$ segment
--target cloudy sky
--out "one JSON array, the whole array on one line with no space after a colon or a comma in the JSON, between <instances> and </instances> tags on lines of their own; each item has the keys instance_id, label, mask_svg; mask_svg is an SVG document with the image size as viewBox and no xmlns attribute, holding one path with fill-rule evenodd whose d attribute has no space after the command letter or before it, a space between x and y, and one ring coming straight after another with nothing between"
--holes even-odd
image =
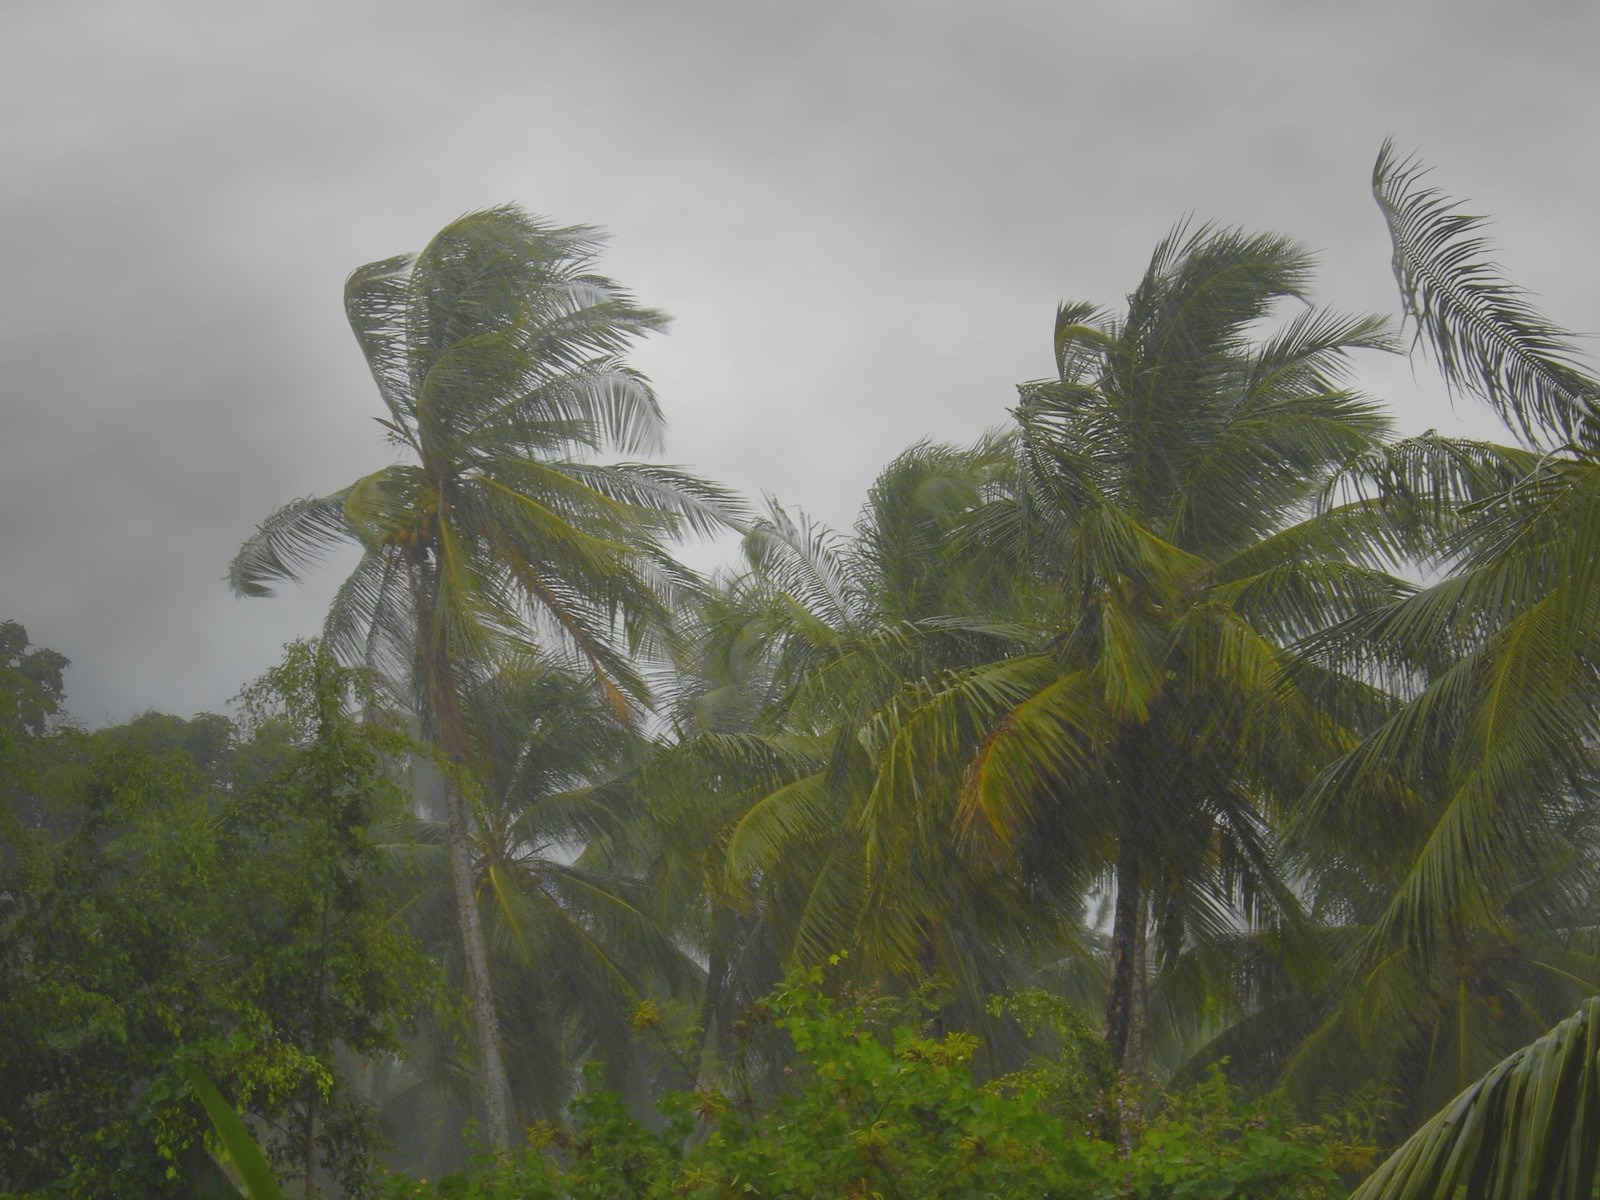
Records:
<instances>
[{"instance_id":1,"label":"cloudy sky","mask_svg":"<svg viewBox=\"0 0 1600 1200\"><path fill-rule=\"evenodd\" d=\"M1347 310L1394 310L1386 237L1367 188L1372 160L1386 135L1434 163L1439 184L1497 217L1503 263L1569 327L1600 330L1600 273L1593 269L1600 9L1590 3L1214 2L1207 0L477 0L473 2L37 0L8 8L0 51L0 614L71 657L71 709L92 725L158 710L217 710L292 637L315 633L339 565L273 600L235 601L221 577L254 523L289 498L332 490L388 461L375 393L341 315L342 278L358 264L418 247L457 214L504 201L612 233L603 268L677 321L634 357L655 381L671 424L669 457L755 496L767 491L836 525L848 525L876 469L914 439L965 441L1004 419L1017 382L1046 373L1053 308L1062 298L1118 302L1135 283L1156 240L1183 215L1291 233L1321 252L1320 300ZM1493 433L1488 421L1445 404L1425 365L1385 359L1363 369L1365 386L1391 401L1401 428ZM730 552L723 546L690 553L704 567Z\"/></svg>"}]
</instances>

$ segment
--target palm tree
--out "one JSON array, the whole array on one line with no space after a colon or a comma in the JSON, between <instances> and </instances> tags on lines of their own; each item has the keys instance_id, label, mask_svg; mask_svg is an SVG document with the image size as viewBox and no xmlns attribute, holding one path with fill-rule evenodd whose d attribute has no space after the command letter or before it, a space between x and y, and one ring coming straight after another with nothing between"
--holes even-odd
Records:
<instances>
[{"instance_id":1,"label":"palm tree","mask_svg":"<svg viewBox=\"0 0 1600 1200\"><path fill-rule=\"evenodd\" d=\"M645 818L629 780L647 748L638 732L622 724L590 683L551 661L542 659L497 674L464 697L467 720L483 755L482 786L471 795L474 886L493 976L511 1093L519 1112L557 1120L583 1061L598 1056L617 1087L627 1084L630 1061L638 1057L632 1022L642 1002L694 994L700 971L649 911L641 882L624 860ZM406 907L411 924L425 943L439 947L449 976L460 977L463 957L451 949L450 877L443 854L447 830L424 822L402 854L417 869ZM411 1072L415 1088L438 1088L452 1064L440 1062L440 1045L429 1045L419 1057L424 1070ZM389 1099L391 1110L415 1098L409 1093Z\"/></svg>"},{"instance_id":2,"label":"palm tree","mask_svg":"<svg viewBox=\"0 0 1600 1200\"><path fill-rule=\"evenodd\" d=\"M1600 426L1595 417L1600 384L1582 364L1571 335L1548 321L1494 268L1480 218L1464 213L1386 143L1374 164L1373 189L1393 242L1395 272L1407 316L1452 390L1489 404L1524 444L1519 448L1415 438L1373 474L1380 489L1433 509L1435 537L1422 561L1437 581L1332 630L1315 652L1324 665L1361 674L1395 694L1391 710L1317 780L1298 823L1321 862L1318 902L1346 934L1342 965L1348 985L1289 1064L1290 1073L1328 1082L1330 1060L1390 1079L1407 1105L1434 1103L1600 981L1593 939L1593 813L1600 786L1595 749L1600 727ZM1351 1055L1352 1032L1366 1054Z\"/></svg>"},{"instance_id":3,"label":"palm tree","mask_svg":"<svg viewBox=\"0 0 1600 1200\"><path fill-rule=\"evenodd\" d=\"M1351 726L1370 719L1379 699L1355 680L1305 669L1294 649L1304 637L1410 590L1383 569L1400 534L1362 497L1333 504L1328 494L1348 466L1383 444L1389 426L1377 407L1343 385L1352 350L1393 348L1385 322L1308 307L1271 330L1262 326L1283 299L1304 300L1312 260L1286 238L1180 226L1161 243L1122 317L1083 303L1062 306L1055 327L1057 378L1023 386L1018 417L1018 487L971 514L971 536L1030 573L1039 633L1031 651L948 674L911 691L883 724L873 801L882 827L948 821L951 807L927 802L942 778L969 845L1016 858L1031 878L1068 890L1095 879L1113 896L1105 1035L1117 1064L1137 1069L1142 1052L1147 928L1164 962L1196 942L1223 942L1261 919L1292 923L1299 905L1283 874L1274 824L1319 764L1349 743Z\"/></svg>"},{"instance_id":4,"label":"palm tree","mask_svg":"<svg viewBox=\"0 0 1600 1200\"><path fill-rule=\"evenodd\" d=\"M1011 447L1004 437L990 436L968 449L918 443L889 463L873 484L851 537L846 538L777 509L747 535L747 552L786 616L778 642L790 684L782 710L785 729L819 738L822 754L811 770L756 798L728 831L725 867L734 879L760 880L795 918L787 927L790 957L810 963L848 946L865 973L903 979L931 971L950 977L978 1015L988 994L1005 983L992 969L1008 940L1003 913L1022 904L1009 879L958 853L949 838L897 840L897 869L891 874L880 838L913 832L879 829L871 804L876 728L907 685L1018 650L1025 643L1010 573L982 548L954 537L970 511L1008 483ZM809 855L811 870L785 869ZM1012 919L1009 934L1027 933Z\"/></svg>"},{"instance_id":5,"label":"palm tree","mask_svg":"<svg viewBox=\"0 0 1600 1200\"><path fill-rule=\"evenodd\" d=\"M1595 415L1600 383L1581 368L1569 335L1543 318L1491 268L1479 218L1462 214L1438 190L1420 186L1421 166L1397 160L1386 144L1374 169L1374 191L1391 233L1403 302L1451 387L1487 402L1521 435L1528 449L1498 451L1498 470L1474 482L1434 560L1441 582L1364 618L1345 658L1402 686L1407 702L1321 782L1316 808L1330 814L1350 795L1425 796L1434 814L1374 932L1374 956L1396 942L1425 953L1440 922L1484 917L1502 884L1562 847L1561 822L1572 805L1594 797L1593 747L1600 732L1600 457L1600 422ZM1391 838L1391 823L1410 820L1404 804L1366 812L1379 837Z\"/></svg>"},{"instance_id":6,"label":"palm tree","mask_svg":"<svg viewBox=\"0 0 1600 1200\"><path fill-rule=\"evenodd\" d=\"M769 1066L759 1049L730 1041L730 1028L745 1006L770 988L786 964L810 965L848 949L849 971L859 979L894 985L934 971L958 983L957 999L974 1019L985 1020L985 1000L1010 980L999 964L1039 930L1012 880L958 854L948 838L920 845L914 866L890 881L868 859L863 816L872 781L869 730L880 711L910 680L992 658L1020 645L1019 625L1005 621L1003 587L992 558L973 545L952 556L951 532L1009 470L1010 450L1004 438L987 438L972 449L917 444L888 465L876 481L850 538L774 506L746 535L747 574L721 578L718 593L698 607L697 636L677 662L673 741L649 768L647 787L663 840L650 874L711 969L701 1020L707 1068L737 1051L741 1060Z\"/></svg>"},{"instance_id":7,"label":"palm tree","mask_svg":"<svg viewBox=\"0 0 1600 1200\"><path fill-rule=\"evenodd\" d=\"M626 651L647 643L663 627L672 595L694 582L661 548L661 540L688 528L707 532L729 518L732 507L723 491L674 469L641 463L596 463L591 456L613 449L626 453L657 448L664 423L650 386L620 356L633 339L664 326L663 314L639 306L610 279L591 273L600 238L590 227L552 227L507 206L468 215L443 229L419 255L390 258L355 270L345 286L346 311L388 413L380 422L409 458L327 496L293 502L272 514L244 544L229 570L231 586L240 595L266 595L273 580L294 577L340 539L357 542L364 555L333 601L325 630L330 648L408 686L427 734L448 760L446 810L451 871L478 1056L480 1107L493 1148L512 1144L500 1037L473 882L471 825L466 794L478 754L463 709L463 695L497 663L545 645L580 662L621 719L645 693Z\"/></svg>"}]
</instances>

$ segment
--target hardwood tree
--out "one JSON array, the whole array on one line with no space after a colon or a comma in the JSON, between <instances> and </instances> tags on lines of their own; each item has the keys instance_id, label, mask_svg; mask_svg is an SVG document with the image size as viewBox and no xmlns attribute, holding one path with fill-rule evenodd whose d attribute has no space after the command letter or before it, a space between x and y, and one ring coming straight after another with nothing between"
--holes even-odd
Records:
<instances>
[{"instance_id":1,"label":"hardwood tree","mask_svg":"<svg viewBox=\"0 0 1600 1200\"><path fill-rule=\"evenodd\" d=\"M345 1194L361 1194L374 1167L379 1139L371 1111L341 1063L345 1053L378 1059L396 1052L430 965L391 915L379 882L384 869L371 832L405 803L387 765L408 739L377 722L358 723L346 711L357 681L313 648L300 643L250 692L254 716L242 741L229 726L222 753L197 762L189 747L215 745L217 719L141 721L89 734L70 728L36 739L14 783L32 802L0 827L0 1189L24 1194L190 1196L190 1183L223 1178L203 1149L184 1071L197 1065L258 1121L274 1158L303 1179L308 1197L334 1179ZM152 727L176 736L168 747L147 745Z\"/></svg>"}]
</instances>

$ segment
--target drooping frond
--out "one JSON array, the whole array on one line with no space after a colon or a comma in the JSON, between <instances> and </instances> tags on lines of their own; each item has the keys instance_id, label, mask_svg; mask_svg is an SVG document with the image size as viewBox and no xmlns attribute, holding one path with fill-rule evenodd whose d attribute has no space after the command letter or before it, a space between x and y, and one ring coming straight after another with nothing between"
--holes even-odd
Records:
<instances>
[{"instance_id":1,"label":"drooping frond","mask_svg":"<svg viewBox=\"0 0 1600 1200\"><path fill-rule=\"evenodd\" d=\"M843 559L841 539L836 533L801 514L797 519L769 499L769 515L754 524L744 538L744 552L752 568L794 599L802 609L834 630L846 630L858 619L859 600L851 586Z\"/></svg>"},{"instance_id":2,"label":"drooping frond","mask_svg":"<svg viewBox=\"0 0 1600 1200\"><path fill-rule=\"evenodd\" d=\"M1156 421L1173 420L1184 424L1207 415L1215 371L1241 351L1250 326L1264 317L1283 299L1305 297L1311 278L1312 258L1307 250L1280 234L1248 234L1205 224L1193 230L1180 223L1157 248L1146 275L1131 297L1121 341L1126 348L1111 362L1110 379L1123 404L1130 433L1136 474L1160 469L1159 460L1144 457L1156 447ZM1158 484L1158 476L1150 476L1145 486Z\"/></svg>"},{"instance_id":3,"label":"drooping frond","mask_svg":"<svg viewBox=\"0 0 1600 1200\"><path fill-rule=\"evenodd\" d=\"M617 352L639 334L662 327L667 319L659 312L634 306L624 289L587 271L603 242L600 233L589 226L555 227L532 217L509 205L468 214L442 229L417 258L406 322L415 379L425 375L442 349L475 335L518 326L552 333L537 348L546 357L564 366Z\"/></svg>"},{"instance_id":4,"label":"drooping frond","mask_svg":"<svg viewBox=\"0 0 1600 1200\"><path fill-rule=\"evenodd\" d=\"M269 516L242 545L229 568L228 581L236 596L272 596L271 582L278 580L297 580L305 569L317 563L334 545L354 539L346 515L347 490L327 496L292 501Z\"/></svg>"},{"instance_id":5,"label":"drooping frond","mask_svg":"<svg viewBox=\"0 0 1600 1200\"><path fill-rule=\"evenodd\" d=\"M1075 302L1059 304L1054 329L1054 349L1059 381L1073 387L1093 382L1092 376L1097 375L1103 368L1107 352L1113 349L1119 332L1119 325L1113 316L1094 303Z\"/></svg>"},{"instance_id":6,"label":"drooping frond","mask_svg":"<svg viewBox=\"0 0 1600 1200\"><path fill-rule=\"evenodd\" d=\"M988 547L963 535L972 513L1004 492L1013 470L1015 448L1011 437L994 431L969 448L920 442L897 456L880 473L870 489L847 556L848 567L883 620L915 620L961 612L981 612L993 620L993 603L1004 599L1011 581L1005 574L1005 561Z\"/></svg>"},{"instance_id":7,"label":"drooping frond","mask_svg":"<svg viewBox=\"0 0 1600 1200\"><path fill-rule=\"evenodd\" d=\"M533 349L509 334L523 360L519 373L503 388L466 396L456 423L474 444L496 445L534 455L564 454L575 451L615 450L628 454L660 450L666 424L648 379L615 357L577 363L556 373Z\"/></svg>"},{"instance_id":8,"label":"drooping frond","mask_svg":"<svg viewBox=\"0 0 1600 1200\"><path fill-rule=\"evenodd\" d=\"M416 654L416 624L411 581L403 556L387 549L369 550L336 593L324 623L324 641L340 661L360 664L402 693L412 681Z\"/></svg>"},{"instance_id":9,"label":"drooping frond","mask_svg":"<svg viewBox=\"0 0 1600 1200\"><path fill-rule=\"evenodd\" d=\"M838 825L839 815L835 798L829 794L826 776L820 772L800 777L763 797L749 808L728 830L724 858L727 869L734 878L743 879L780 869L782 858L799 844L823 842Z\"/></svg>"},{"instance_id":10,"label":"drooping frond","mask_svg":"<svg viewBox=\"0 0 1600 1200\"><path fill-rule=\"evenodd\" d=\"M1592 1195L1600 1156L1600 997L1595 997L1538 1041L1511 1055L1424 1125L1352 1194L1352 1200L1449 1200L1464 1191L1468 1200L1585 1200Z\"/></svg>"},{"instance_id":11,"label":"drooping frond","mask_svg":"<svg viewBox=\"0 0 1600 1200\"><path fill-rule=\"evenodd\" d=\"M1600 385L1582 364L1570 333L1548 321L1527 299L1527 293L1500 277L1489 240L1480 234L1485 218L1462 213L1439 189L1420 184L1428 169L1414 158L1398 160L1391 142L1385 141L1373 169L1373 191L1392 237L1394 271L1408 315L1418 323L1418 338L1425 337L1449 386L1480 396L1531 444L1539 444L1548 436L1593 446L1598 436L1595 421Z\"/></svg>"},{"instance_id":12,"label":"drooping frond","mask_svg":"<svg viewBox=\"0 0 1600 1200\"><path fill-rule=\"evenodd\" d=\"M687 531L702 537L713 537L731 530L742 533L750 521L748 507L742 498L730 490L677 467L648 463L627 462L602 465L575 463L566 466L569 475L615 501L630 505L642 513L659 513L674 518L672 533Z\"/></svg>"}]
</instances>

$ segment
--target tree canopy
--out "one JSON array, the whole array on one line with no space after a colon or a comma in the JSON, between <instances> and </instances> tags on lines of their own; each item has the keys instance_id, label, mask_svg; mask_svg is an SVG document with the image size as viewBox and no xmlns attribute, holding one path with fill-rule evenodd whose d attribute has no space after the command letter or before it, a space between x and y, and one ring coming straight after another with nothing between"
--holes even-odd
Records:
<instances>
[{"instance_id":1,"label":"tree canopy","mask_svg":"<svg viewBox=\"0 0 1600 1200\"><path fill-rule=\"evenodd\" d=\"M883 468L847 531L770 496L760 516L720 486L657 462L665 416L626 353L667 321L596 270L601 235L501 206L455 220L419 251L356 269L344 298L398 461L331 493L285 504L244 540L227 577L236 594L261 597L344 541L361 551L315 642L297 643L224 714L145 714L91 733L66 711L67 658L0 622L0 1193L26 1195L525 1196L1338 1196L1589 1196L1596 1185L1594 1041L1600 978L1600 645L1600 385L1571 336L1499 273L1480 226L1386 144L1372 186L1393 245L1403 324L1317 306L1312 255L1289 236L1183 222L1161 240L1123 304L1061 303L1054 316L1052 376L1022 383L1003 422L967 446L915 441ZM1509 444L1396 434L1383 404L1358 386L1362 356L1404 350L1408 329L1448 383L1504 419ZM706 579L678 562L675 539L738 532L742 558Z\"/></svg>"}]
</instances>

